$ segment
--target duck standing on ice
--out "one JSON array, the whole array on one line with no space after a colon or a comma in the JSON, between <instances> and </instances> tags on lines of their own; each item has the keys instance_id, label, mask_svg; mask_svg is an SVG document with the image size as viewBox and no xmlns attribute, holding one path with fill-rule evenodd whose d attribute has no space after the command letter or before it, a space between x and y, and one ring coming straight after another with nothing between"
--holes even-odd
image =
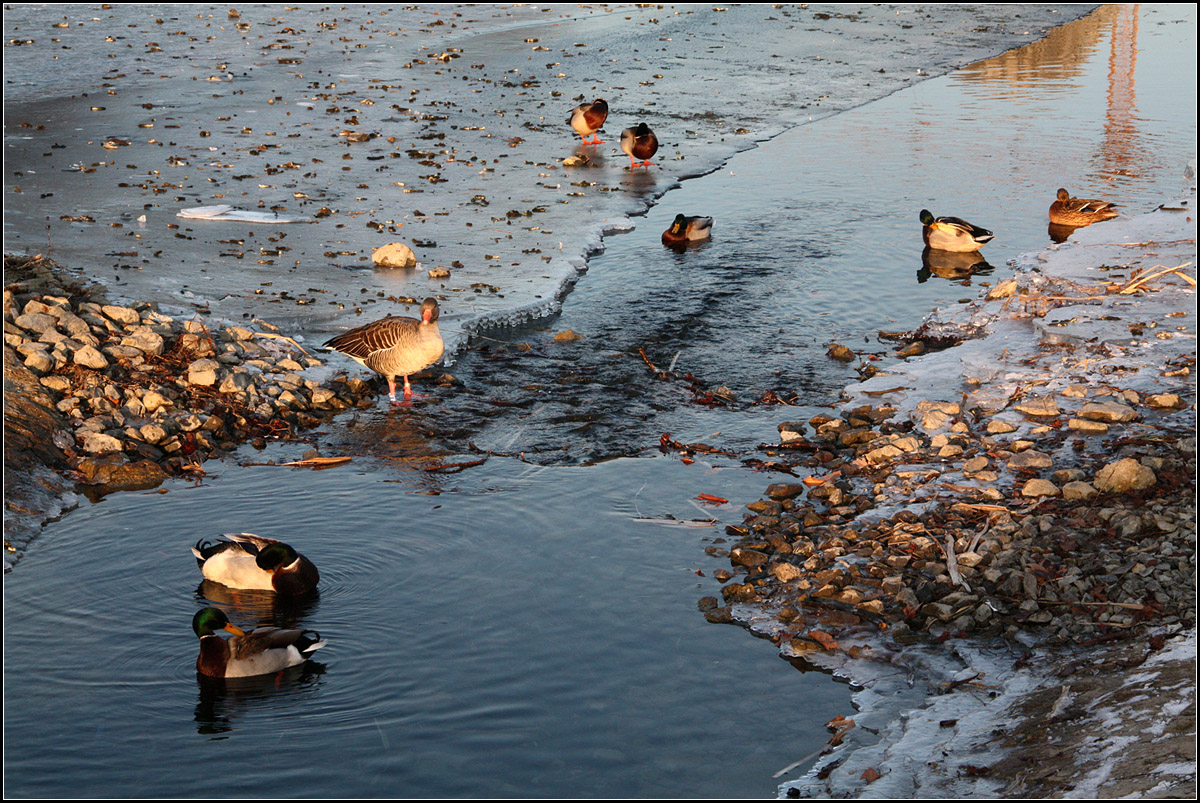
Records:
<instances>
[{"instance_id":1,"label":"duck standing on ice","mask_svg":"<svg viewBox=\"0 0 1200 803\"><path fill-rule=\"evenodd\" d=\"M582 144L603 144L603 141L594 136L603 126L607 118L609 110L607 102L602 98L597 98L594 102L582 104L574 109L566 122L581 136ZM585 138L590 135L594 135L592 141Z\"/></svg>"},{"instance_id":2,"label":"duck standing on ice","mask_svg":"<svg viewBox=\"0 0 1200 803\"><path fill-rule=\"evenodd\" d=\"M650 166L655 164L648 160L657 152L659 145L657 137L647 124L643 122L636 127L625 129L622 133L620 144L621 149L631 158L631 168L637 166ZM643 160L635 165L635 158Z\"/></svg>"}]
</instances>

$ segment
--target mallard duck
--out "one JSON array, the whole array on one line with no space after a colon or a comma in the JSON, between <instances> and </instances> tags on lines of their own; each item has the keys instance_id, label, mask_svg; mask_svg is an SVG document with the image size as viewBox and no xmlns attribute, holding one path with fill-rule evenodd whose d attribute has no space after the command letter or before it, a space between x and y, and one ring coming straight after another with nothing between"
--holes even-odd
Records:
<instances>
[{"instance_id":1,"label":"mallard duck","mask_svg":"<svg viewBox=\"0 0 1200 803\"><path fill-rule=\"evenodd\" d=\"M683 245L689 242L696 242L708 239L710 236L713 219L709 217L699 216L686 216L678 213L672 224L662 235L662 242L667 245Z\"/></svg>"},{"instance_id":2,"label":"mallard duck","mask_svg":"<svg viewBox=\"0 0 1200 803\"><path fill-rule=\"evenodd\" d=\"M247 633L231 624L224 612L217 608L207 607L196 613L191 624L200 642L200 651L196 664L197 671L206 676L218 678L231 678L270 674L304 663L316 651L327 644L316 631L270 627L260 627ZM214 632L222 629L234 636L226 641Z\"/></svg>"},{"instance_id":3,"label":"mallard duck","mask_svg":"<svg viewBox=\"0 0 1200 803\"><path fill-rule=\"evenodd\" d=\"M602 98L598 98L590 104L585 103L575 108L567 119L567 123L580 135L583 144L602 144L605 142L595 137L589 141L586 137L597 133L605 123L609 110L607 102Z\"/></svg>"},{"instance_id":4,"label":"mallard duck","mask_svg":"<svg viewBox=\"0 0 1200 803\"><path fill-rule=\"evenodd\" d=\"M232 588L256 590L268 590L287 595L301 595L312 591L319 581L319 573L314 564L286 543L248 533L224 535L230 540L211 543L201 539L192 550L201 570L206 578Z\"/></svg>"},{"instance_id":5,"label":"mallard duck","mask_svg":"<svg viewBox=\"0 0 1200 803\"><path fill-rule=\"evenodd\" d=\"M973 225L957 217L939 217L935 219L928 210L923 209L920 213L920 221L924 224L923 237L925 244L931 248L949 251L965 252L978 250L995 236L991 231Z\"/></svg>"},{"instance_id":6,"label":"mallard duck","mask_svg":"<svg viewBox=\"0 0 1200 803\"><path fill-rule=\"evenodd\" d=\"M399 316L390 316L348 331L326 341L324 345L346 354L361 364L386 377L389 388L389 398L395 405L395 376L402 376L404 383L404 399L411 399L412 393L409 376L429 367L442 358L444 345L437 323L440 312L437 300L431 297L421 303L421 319Z\"/></svg>"},{"instance_id":7,"label":"mallard duck","mask_svg":"<svg viewBox=\"0 0 1200 803\"><path fill-rule=\"evenodd\" d=\"M631 158L631 168L635 166L649 166L655 164L648 160L657 152L659 145L657 138L648 125L643 122L635 128L627 128L621 133L620 148ZM635 157L642 160L639 164L634 164Z\"/></svg>"},{"instance_id":8,"label":"mallard duck","mask_svg":"<svg viewBox=\"0 0 1200 803\"><path fill-rule=\"evenodd\" d=\"M1052 223L1063 226L1081 227L1116 217L1119 213L1114 210L1115 205L1106 201L1071 197L1065 188L1058 188L1057 199L1049 208L1049 219Z\"/></svg>"}]
</instances>

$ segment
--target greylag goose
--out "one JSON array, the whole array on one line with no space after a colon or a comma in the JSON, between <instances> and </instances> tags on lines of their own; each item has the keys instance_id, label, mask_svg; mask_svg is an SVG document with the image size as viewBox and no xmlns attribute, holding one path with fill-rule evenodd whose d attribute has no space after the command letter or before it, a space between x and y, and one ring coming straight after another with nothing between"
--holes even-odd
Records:
<instances>
[{"instance_id":1,"label":"greylag goose","mask_svg":"<svg viewBox=\"0 0 1200 803\"><path fill-rule=\"evenodd\" d=\"M395 404L395 376L402 376L404 381L404 399L411 399L412 393L409 376L436 363L443 356L444 346L437 323L440 312L436 299L429 297L421 304L421 319L399 316L390 316L348 331L328 340L324 345L343 353L387 378L390 400Z\"/></svg>"}]
</instances>

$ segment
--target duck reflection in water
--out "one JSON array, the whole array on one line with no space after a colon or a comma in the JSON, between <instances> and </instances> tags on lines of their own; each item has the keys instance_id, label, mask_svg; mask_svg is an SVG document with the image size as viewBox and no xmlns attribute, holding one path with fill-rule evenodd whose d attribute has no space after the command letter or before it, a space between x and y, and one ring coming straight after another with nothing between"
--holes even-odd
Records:
<instances>
[{"instance_id":1,"label":"duck reflection in water","mask_svg":"<svg viewBox=\"0 0 1200 803\"><path fill-rule=\"evenodd\" d=\"M229 733L235 730L235 721L244 713L260 712L267 708L276 708L282 713L290 715L298 704L302 704L309 691L319 684L326 670L326 666L311 659L301 665L294 666L272 674L237 678L212 678L196 672L198 694L193 715L198 734L215 735Z\"/></svg>"},{"instance_id":2,"label":"duck reflection in water","mask_svg":"<svg viewBox=\"0 0 1200 803\"><path fill-rule=\"evenodd\" d=\"M216 605L234 611L241 617L258 625L286 628L302 628L312 620L320 598L319 591L314 590L305 595L295 596L280 595L270 591L231 588L221 583L206 579L199 584L194 596L199 606Z\"/></svg>"},{"instance_id":3,"label":"duck reflection in water","mask_svg":"<svg viewBox=\"0 0 1200 803\"><path fill-rule=\"evenodd\" d=\"M966 280L973 276L989 275L995 270L978 251L956 252L927 247L922 251L922 265L917 274L918 283L924 283L932 276L952 281Z\"/></svg>"}]
</instances>

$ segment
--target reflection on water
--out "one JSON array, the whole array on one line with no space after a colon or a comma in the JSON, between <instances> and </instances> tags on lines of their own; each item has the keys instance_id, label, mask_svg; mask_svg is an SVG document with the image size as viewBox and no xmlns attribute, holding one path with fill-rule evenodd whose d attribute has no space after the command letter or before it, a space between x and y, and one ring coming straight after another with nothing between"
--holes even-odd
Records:
<instances>
[{"instance_id":1,"label":"reflection on water","mask_svg":"<svg viewBox=\"0 0 1200 803\"><path fill-rule=\"evenodd\" d=\"M953 281L962 281L974 276L989 276L995 269L982 255L979 251L969 252L952 252L926 247L921 254L921 267L917 273L918 283L924 283L932 276Z\"/></svg>"},{"instance_id":2,"label":"reflection on water","mask_svg":"<svg viewBox=\"0 0 1200 803\"><path fill-rule=\"evenodd\" d=\"M1104 128L1105 136L1098 160L1103 167L1097 167L1095 178L1111 181L1117 176L1138 177L1161 166L1154 159L1152 149L1144 145L1141 130L1141 120L1137 117L1135 78L1136 74L1139 4L1112 6L1108 82L1108 105Z\"/></svg>"},{"instance_id":3,"label":"reflection on water","mask_svg":"<svg viewBox=\"0 0 1200 803\"><path fill-rule=\"evenodd\" d=\"M312 629L312 624L319 599L319 590L300 596L282 595L260 590L235 589L205 578L196 589L195 598L198 610L212 604L226 611L235 625L245 630L260 626Z\"/></svg>"},{"instance_id":4,"label":"reflection on water","mask_svg":"<svg viewBox=\"0 0 1200 803\"><path fill-rule=\"evenodd\" d=\"M1036 95L1048 94L1057 95L1076 91L1084 85L1089 64L1102 46L1107 26L1119 12L1119 6L1104 5L1081 19L1055 29L1038 41L965 67L954 74L955 80L963 83L972 95L991 98L1018 99L1032 91Z\"/></svg>"},{"instance_id":5,"label":"reflection on water","mask_svg":"<svg viewBox=\"0 0 1200 803\"><path fill-rule=\"evenodd\" d=\"M219 680L196 673L197 696L193 716L197 733L211 737L229 734L237 728L240 720L248 713L268 705L296 709L303 708L306 698L320 681L326 670L323 664L310 660L301 665L291 667L275 674Z\"/></svg>"}]
</instances>

